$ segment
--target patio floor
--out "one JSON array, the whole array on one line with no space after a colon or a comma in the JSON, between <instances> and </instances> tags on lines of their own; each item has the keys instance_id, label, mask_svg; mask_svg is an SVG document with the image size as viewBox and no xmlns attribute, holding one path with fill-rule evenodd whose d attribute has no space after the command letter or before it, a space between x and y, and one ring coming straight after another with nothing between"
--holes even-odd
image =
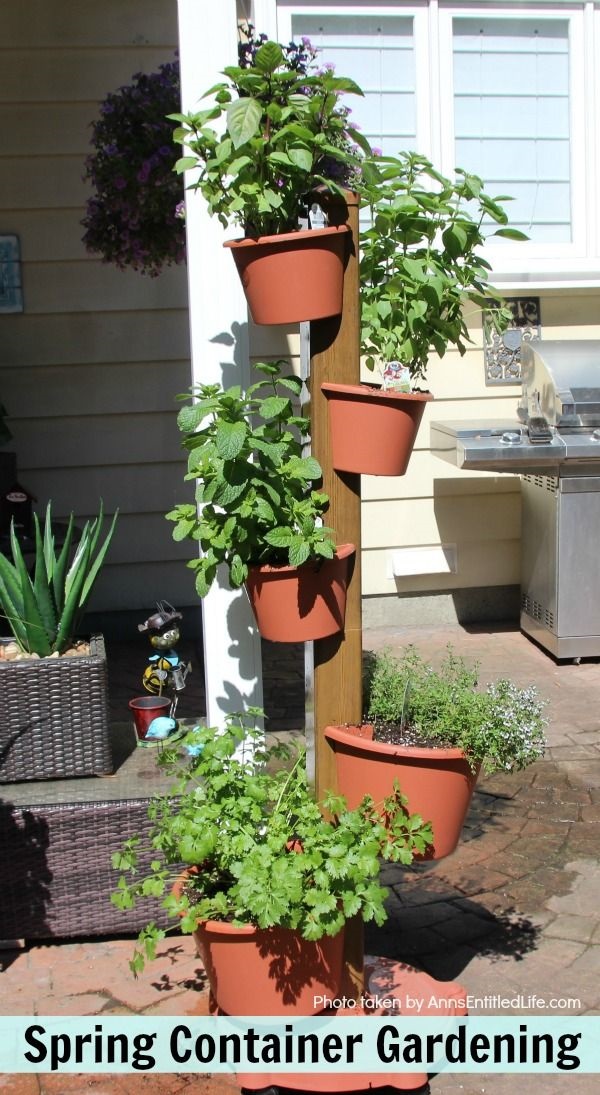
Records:
<instances>
[{"instance_id":1,"label":"patio floor","mask_svg":"<svg viewBox=\"0 0 600 1095\"><path fill-rule=\"evenodd\" d=\"M370 630L364 634L365 649L398 648L411 641L434 662L443 656L448 641L460 653L479 662L482 681L507 676L520 685L535 683L549 703L549 749L544 759L522 773L480 780L459 849L445 860L408 869L385 866L384 881L390 888L388 921L382 929L367 930L367 952L406 961L442 981L457 979L474 998L471 1013L502 1010L482 998L492 995L515 1001L502 1014L597 1014L600 1007L600 663L557 664L516 629L502 625ZM23 950L0 952L0 1013L53 1015L183 1015L207 1008L205 980L190 938L174 936L159 949L160 957L134 982L128 970L131 939L101 939L30 945ZM222 1095L240 1090L229 1077L190 1075L43 1076L0 1076L0 1090L17 1095L64 1095L91 1090L97 1095L178 1093ZM300 727L303 699L302 649L265 645L266 706L276 730ZM431 1080L432 1095L505 1095L516 1090L554 1095L565 1090L563 1076L440 1074ZM127 699L137 692L146 650L141 646L111 646L111 686L115 718L122 719ZM597 1077L569 1074L569 1095L590 1095L597 1090ZM202 703L202 675L197 666L185 703Z\"/></svg>"}]
</instances>

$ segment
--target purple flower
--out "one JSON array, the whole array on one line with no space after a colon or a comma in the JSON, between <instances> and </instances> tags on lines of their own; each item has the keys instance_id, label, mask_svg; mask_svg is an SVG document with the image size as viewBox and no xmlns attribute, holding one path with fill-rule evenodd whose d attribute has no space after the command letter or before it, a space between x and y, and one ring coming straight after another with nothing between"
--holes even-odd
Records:
<instances>
[{"instance_id":1,"label":"purple flower","mask_svg":"<svg viewBox=\"0 0 600 1095\"><path fill-rule=\"evenodd\" d=\"M117 176L114 180L114 185L117 190L124 190L127 186L127 180L122 176Z\"/></svg>"},{"instance_id":2,"label":"purple flower","mask_svg":"<svg viewBox=\"0 0 600 1095\"><path fill-rule=\"evenodd\" d=\"M372 154L377 157L383 155L383 151L380 147L374 146L372 146Z\"/></svg>"}]
</instances>

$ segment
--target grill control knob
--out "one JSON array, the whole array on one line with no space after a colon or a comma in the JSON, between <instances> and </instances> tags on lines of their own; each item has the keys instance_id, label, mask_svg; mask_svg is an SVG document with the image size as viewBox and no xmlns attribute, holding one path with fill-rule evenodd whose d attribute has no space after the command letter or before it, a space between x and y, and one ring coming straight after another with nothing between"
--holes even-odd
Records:
<instances>
[{"instance_id":1,"label":"grill control knob","mask_svg":"<svg viewBox=\"0 0 600 1095\"><path fill-rule=\"evenodd\" d=\"M502 434L501 439L501 443L509 445L513 445L521 443L521 435L519 432L507 431Z\"/></svg>"},{"instance_id":2,"label":"grill control knob","mask_svg":"<svg viewBox=\"0 0 600 1095\"><path fill-rule=\"evenodd\" d=\"M600 441L600 429L595 429L592 433L592 439L595 441Z\"/></svg>"}]
</instances>

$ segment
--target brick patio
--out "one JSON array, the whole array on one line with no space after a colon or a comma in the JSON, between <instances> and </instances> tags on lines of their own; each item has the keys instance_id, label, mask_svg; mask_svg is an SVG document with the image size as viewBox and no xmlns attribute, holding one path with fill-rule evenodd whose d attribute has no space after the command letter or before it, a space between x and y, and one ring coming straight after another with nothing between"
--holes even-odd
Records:
<instances>
[{"instance_id":1,"label":"brick patio","mask_svg":"<svg viewBox=\"0 0 600 1095\"><path fill-rule=\"evenodd\" d=\"M519 685L535 683L549 703L549 749L545 759L523 772L480 781L459 849L447 860L406 869L386 865L382 877L390 888L389 919L383 929L366 931L368 952L404 960L442 980L458 979L473 996L572 997L576 1014L597 1014L600 1009L600 664L590 660L578 665L556 663L512 627L493 626L365 631L367 650L413 642L434 661L441 658L449 641L459 653L480 662L482 681L508 675ZM207 1007L205 979L190 939L174 936L160 948L160 958L135 982L127 969L132 940L118 939L37 944L1 955L2 1014L107 1015L184 1015ZM58 1095L89 1091L102 1095L136 1092L226 1095L239 1090L229 1078L185 1074L136 1076L0 1076L0 1090L16 1095ZM303 703L301 651L265 647L266 706L274 712L273 726L288 729L296 720ZM519 1091L553 1095L565 1090L562 1076L443 1075L431 1079L432 1095L506 1095ZM127 673L139 679L144 652L132 664L123 647L120 654L125 679L116 683L112 698L120 719L125 695L133 695ZM567 1082L570 1095L590 1095L598 1089L596 1077L570 1075ZM195 674L201 702L201 672Z\"/></svg>"}]
</instances>

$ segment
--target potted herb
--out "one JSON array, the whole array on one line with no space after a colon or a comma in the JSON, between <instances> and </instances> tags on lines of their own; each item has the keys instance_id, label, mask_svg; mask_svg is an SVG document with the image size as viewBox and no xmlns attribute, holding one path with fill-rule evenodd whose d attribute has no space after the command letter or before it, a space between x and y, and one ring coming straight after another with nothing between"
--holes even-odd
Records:
<instances>
[{"instance_id":1,"label":"potted herb","mask_svg":"<svg viewBox=\"0 0 600 1095\"><path fill-rule=\"evenodd\" d=\"M248 43L238 65L224 69L226 80L207 91L215 103L196 113L171 115L179 124L174 137L185 149L176 170L195 172L190 189L198 189L223 226L240 225L245 238L225 243L232 250L254 321L267 324L288 323L320 318L340 313L347 225L298 230L300 221L307 218L307 207L317 186L334 193L342 192L330 166L341 165L347 178L361 163L359 147L369 149L364 139L348 123L348 112L339 99L344 93L363 94L352 80L334 75L332 65L317 70L309 41L284 47L263 37ZM212 126L224 116L224 131Z\"/></svg>"},{"instance_id":2,"label":"potted herb","mask_svg":"<svg viewBox=\"0 0 600 1095\"><path fill-rule=\"evenodd\" d=\"M177 420L189 455L187 479L196 480L200 513L194 504L180 504L166 516L175 523L174 539L189 537L198 542L202 554L188 564L196 572L196 589L203 598L215 580L218 566L225 563L233 589L245 584L262 636L275 641L307 641L343 630L349 568L354 552L354 545L334 546L333 531L320 523L328 504L328 496L312 486L323 474L316 458L302 456L302 442L308 433L309 421L295 412L292 400L300 394L302 382L294 375L282 375L283 361L255 365L263 378L243 393L239 387L224 389L218 385L198 385L194 390L195 402L181 410Z\"/></svg>"},{"instance_id":3,"label":"potted herb","mask_svg":"<svg viewBox=\"0 0 600 1095\"><path fill-rule=\"evenodd\" d=\"M357 915L380 924L385 920L385 890L379 884L379 857L407 864L427 847L431 830L418 817L408 817L397 789L386 803L388 826L384 825L368 797L350 811L341 798L328 795L323 807L329 816L325 819L308 786L304 750L294 755L287 746L264 747L264 736L250 721L262 713L252 708L246 717L231 715L223 732L210 728L195 729L183 742L194 755L186 762L173 750L164 754L163 763L179 775L172 794L155 799L149 808L152 864L147 877L134 878L139 855L144 851L137 836L112 857L114 868L135 872L131 883L122 875L112 901L124 910L131 907L139 896L157 897L186 933L194 933L217 1006L229 1014L314 1013L314 995L338 996L341 984L343 931L346 920ZM136 974L166 933L152 924L142 930L131 966Z\"/></svg>"},{"instance_id":4,"label":"potted herb","mask_svg":"<svg viewBox=\"0 0 600 1095\"><path fill-rule=\"evenodd\" d=\"M520 770L542 756L545 744L543 707L533 686L521 690L505 679L478 690L477 667L470 667L450 649L438 671L424 661L414 647L409 646L398 659L389 649L375 655L368 676L367 720L362 726L328 727L324 732L336 754L339 789L351 806L366 792L377 802L384 798L397 779L409 808L432 822L434 841L428 857L441 858L455 849L481 767L486 773Z\"/></svg>"},{"instance_id":5,"label":"potted herb","mask_svg":"<svg viewBox=\"0 0 600 1095\"><path fill-rule=\"evenodd\" d=\"M0 640L0 691L5 702L0 730L0 782L109 773L112 769L108 721L106 656L101 635L85 643L75 641L80 620L106 555L117 519L116 512L102 541L103 507L94 521L84 523L73 555L72 548L76 532L72 513L63 535L61 548L55 547L59 531L52 527L50 502L47 508L43 532L34 513L35 561L31 577L13 525L10 535L12 561L0 552L0 609L14 638Z\"/></svg>"},{"instance_id":6,"label":"potted herb","mask_svg":"<svg viewBox=\"0 0 600 1095\"><path fill-rule=\"evenodd\" d=\"M464 354L470 339L464 308L466 301L484 309L499 331L510 321L510 312L487 282L489 265L482 255L486 224L500 225L488 234L523 240L525 235L506 226L508 217L500 202L509 199L488 197L479 178L457 169L455 182L443 177L424 156L405 152L396 157L378 157L365 162L360 190L363 204L370 209L371 226L361 233L361 352L369 369L380 368L383 388L327 384L322 386L329 401L334 465L338 470L398 476L405 473L429 393L418 389L425 382L428 359L433 351L443 357L449 345Z\"/></svg>"}]
</instances>

